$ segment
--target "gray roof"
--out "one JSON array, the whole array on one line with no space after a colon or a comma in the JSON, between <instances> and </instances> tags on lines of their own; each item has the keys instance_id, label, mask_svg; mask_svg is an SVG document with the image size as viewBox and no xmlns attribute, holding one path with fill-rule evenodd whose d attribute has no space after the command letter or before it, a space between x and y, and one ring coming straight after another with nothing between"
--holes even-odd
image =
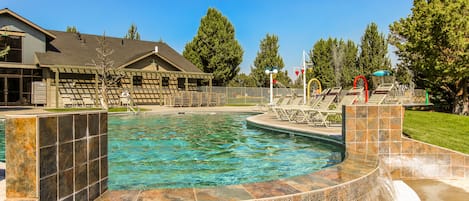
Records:
<instances>
[{"instance_id":1,"label":"gray roof","mask_svg":"<svg viewBox=\"0 0 469 201\"><path fill-rule=\"evenodd\" d=\"M43 66L53 65L76 66L92 66L92 60L97 58L98 37L99 38L103 37L98 35L80 34L59 31L47 30L56 36L56 38L48 43L46 53L36 53L39 64ZM114 67L120 67L125 64L131 63L142 56L149 55L155 50L155 46L158 46L158 51L157 55L172 64L177 68L184 72L192 72L201 73L202 71L176 51L163 42L156 42L125 39L105 36L109 48L114 50L114 54L110 55L110 59L114 61Z\"/></svg>"}]
</instances>

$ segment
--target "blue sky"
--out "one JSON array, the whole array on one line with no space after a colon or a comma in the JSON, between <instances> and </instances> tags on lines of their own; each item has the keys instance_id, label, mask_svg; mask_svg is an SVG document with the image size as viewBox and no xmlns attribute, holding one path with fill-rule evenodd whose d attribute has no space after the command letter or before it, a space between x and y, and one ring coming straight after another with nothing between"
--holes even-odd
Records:
<instances>
[{"instance_id":1,"label":"blue sky","mask_svg":"<svg viewBox=\"0 0 469 201\"><path fill-rule=\"evenodd\" d=\"M59 30L65 30L67 26L76 26L81 33L94 34L100 35L105 31L108 36L123 37L126 33L131 23L135 23L143 40L156 41L162 39L181 54L186 43L192 40L196 33L200 23L200 19L205 15L209 7L216 8L231 21L235 28L237 38L244 50L243 62L240 66L242 72L248 73L259 49L259 44L268 32L279 36L280 54L284 58L285 68L293 76L294 68L301 66L302 56L302 51L311 49L314 44L318 39L332 37L353 40L358 44L367 25L374 21L382 33L389 34L389 24L411 14L412 0L333 0L326 1L312 0L172 0L168 1L148 0L131 1L111 0L79 0L75 1L53 0L42 0L38 1L24 0L1 0L0 8L6 7L46 29Z\"/></svg>"}]
</instances>

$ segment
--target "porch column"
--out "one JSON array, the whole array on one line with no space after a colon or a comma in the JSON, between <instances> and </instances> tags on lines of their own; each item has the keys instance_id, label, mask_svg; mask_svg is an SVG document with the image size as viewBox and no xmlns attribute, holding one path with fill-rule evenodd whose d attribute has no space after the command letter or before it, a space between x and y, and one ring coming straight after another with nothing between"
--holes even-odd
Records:
<instances>
[{"instance_id":1,"label":"porch column","mask_svg":"<svg viewBox=\"0 0 469 201\"><path fill-rule=\"evenodd\" d=\"M190 90L188 88L189 83L188 82L188 78L186 74L185 79L185 91L186 91Z\"/></svg>"},{"instance_id":2,"label":"porch column","mask_svg":"<svg viewBox=\"0 0 469 201\"><path fill-rule=\"evenodd\" d=\"M58 69L55 73L55 87L56 99L55 104L56 102L56 108L59 108L59 72Z\"/></svg>"},{"instance_id":3,"label":"porch column","mask_svg":"<svg viewBox=\"0 0 469 201\"><path fill-rule=\"evenodd\" d=\"M97 106L99 102L99 77L98 73L95 73L95 106Z\"/></svg>"}]
</instances>

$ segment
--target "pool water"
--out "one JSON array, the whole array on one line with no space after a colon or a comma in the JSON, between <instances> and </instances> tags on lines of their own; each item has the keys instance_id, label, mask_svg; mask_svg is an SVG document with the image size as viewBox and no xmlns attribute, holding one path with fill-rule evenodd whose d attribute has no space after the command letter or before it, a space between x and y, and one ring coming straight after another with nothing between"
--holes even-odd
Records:
<instances>
[{"instance_id":1,"label":"pool water","mask_svg":"<svg viewBox=\"0 0 469 201\"><path fill-rule=\"evenodd\" d=\"M226 185L273 180L310 173L338 163L342 160L344 151L342 147L305 137L284 134L247 127L246 119L251 114L205 113L166 115L109 116L108 124L109 152L109 189L114 190L125 189L130 190L137 189L202 187Z\"/></svg>"}]
</instances>

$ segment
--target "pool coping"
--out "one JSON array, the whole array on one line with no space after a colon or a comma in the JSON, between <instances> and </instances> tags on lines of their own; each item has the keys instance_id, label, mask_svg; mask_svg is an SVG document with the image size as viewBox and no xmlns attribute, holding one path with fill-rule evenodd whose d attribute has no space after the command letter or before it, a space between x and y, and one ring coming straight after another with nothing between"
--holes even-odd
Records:
<instances>
[{"instance_id":1,"label":"pool coping","mask_svg":"<svg viewBox=\"0 0 469 201\"><path fill-rule=\"evenodd\" d=\"M154 199L178 198L180 200L192 200L196 201L209 200L292 200L328 200L337 198L360 199L367 195L376 183L379 173L378 168L379 160L377 154L357 153L346 153L345 159L339 164L308 174L269 181L214 187L198 188L162 189L140 190L109 190L96 200L100 201L115 200L120 198L121 200ZM279 131L287 132L293 130L296 134L301 133L305 136L312 137L324 136L321 139L336 143L340 143L337 138L337 134L309 132L305 132L300 129L291 129L283 127L277 124L267 123L260 121L252 122L251 118L251 123L256 126L261 126L265 129L273 129Z\"/></svg>"}]
</instances>

